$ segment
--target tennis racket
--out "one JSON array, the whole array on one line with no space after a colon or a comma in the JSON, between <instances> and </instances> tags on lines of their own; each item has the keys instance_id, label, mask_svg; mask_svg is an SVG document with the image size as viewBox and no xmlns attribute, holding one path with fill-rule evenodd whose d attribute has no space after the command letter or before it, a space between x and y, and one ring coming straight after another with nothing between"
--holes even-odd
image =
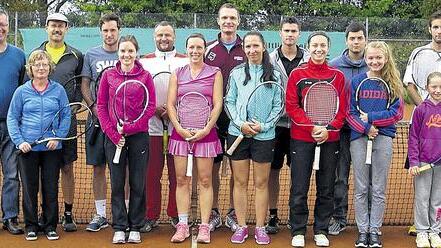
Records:
<instances>
[{"instance_id":1,"label":"tennis racket","mask_svg":"<svg viewBox=\"0 0 441 248\"><path fill-rule=\"evenodd\" d=\"M423 172L431 169L438 166L441 166L441 157L439 158L438 158L435 162L427 164L428 163L424 163L423 166L419 167L418 171L421 172Z\"/></svg>"},{"instance_id":2,"label":"tennis racket","mask_svg":"<svg viewBox=\"0 0 441 248\"><path fill-rule=\"evenodd\" d=\"M169 81L171 74L169 71L163 71L154 75L153 78L155 89L156 101L156 105L158 106L162 106L166 104L168 87ZM163 138L162 136L163 144L163 154L167 156L168 148L168 137L169 139L168 129L169 121L165 118L159 118L161 119L163 130Z\"/></svg>"},{"instance_id":3,"label":"tennis racket","mask_svg":"<svg viewBox=\"0 0 441 248\"><path fill-rule=\"evenodd\" d=\"M130 124L134 124L141 119L144 115L147 109L149 101L149 93L146 85L141 82L137 80L126 80L119 85L116 90L113 98L113 102L112 106L113 112L117 120L117 124L121 127ZM113 163L117 164L120 162L120 158L122 147L117 146L113 160Z\"/></svg>"},{"instance_id":4,"label":"tennis racket","mask_svg":"<svg viewBox=\"0 0 441 248\"><path fill-rule=\"evenodd\" d=\"M441 71L441 53L437 52L430 48L423 48L416 52L412 58L410 62L412 65L412 78L414 83L420 91L420 95L424 98L428 97L428 93L425 87L426 85L428 75L433 72L437 71Z\"/></svg>"},{"instance_id":5,"label":"tennis racket","mask_svg":"<svg viewBox=\"0 0 441 248\"><path fill-rule=\"evenodd\" d=\"M211 107L209 102L205 96L198 92L192 91L183 95L179 100L177 107L177 114L178 120L182 128L186 129L193 133L204 128L208 122L210 117ZM193 154L196 143L198 143L187 139L188 146L187 167L186 172L186 176L191 177L193 168Z\"/></svg>"},{"instance_id":6,"label":"tennis racket","mask_svg":"<svg viewBox=\"0 0 441 248\"><path fill-rule=\"evenodd\" d=\"M91 88L91 94L93 102L90 107L91 109L95 106L97 99L98 90L99 84L103 75L105 71L114 67L115 66L111 66L104 68L98 75L96 81L91 81L91 85L90 90ZM90 138L88 142L90 145L94 145L96 141L97 136L100 131L101 128L97 116L93 115L92 120L93 121L92 132Z\"/></svg>"},{"instance_id":7,"label":"tennis racket","mask_svg":"<svg viewBox=\"0 0 441 248\"><path fill-rule=\"evenodd\" d=\"M44 130L40 137L30 144L31 147L54 140L58 141L62 141L73 140L78 138L86 133L91 127L91 123L86 125L85 129L78 132L77 130L68 133L67 137L60 137L58 133L59 126L62 118L64 117L63 114L67 113L69 114L68 118L72 120L74 116L78 119L83 119L85 115L89 117L92 116L92 112L87 105L81 102L74 102L68 104L57 111L53 117L49 124ZM17 154L22 154L22 150L17 150Z\"/></svg>"},{"instance_id":8,"label":"tennis racket","mask_svg":"<svg viewBox=\"0 0 441 248\"><path fill-rule=\"evenodd\" d=\"M283 87L278 83L274 81L268 81L257 84L249 96L246 106L246 116L245 120L249 122L256 122L263 123L268 122L273 120L267 120L270 116L271 109L266 108L262 108L262 105L271 101L277 97L280 97L282 106L281 110L277 115L272 117L273 119L278 120L284 112L284 100L285 100ZM245 136L241 133L235 140L226 152L228 155L232 155Z\"/></svg>"},{"instance_id":9,"label":"tennis racket","mask_svg":"<svg viewBox=\"0 0 441 248\"><path fill-rule=\"evenodd\" d=\"M358 86L356 90L355 98L356 102L356 107L359 112L364 114L368 114L371 112L376 112L383 111L387 110L390 106L391 99L391 91L389 85L385 81L380 78L372 77L368 77L361 82ZM372 165L372 154L373 138L369 137L368 136L368 140L366 149L366 159L365 163L368 165Z\"/></svg>"},{"instance_id":10,"label":"tennis racket","mask_svg":"<svg viewBox=\"0 0 441 248\"><path fill-rule=\"evenodd\" d=\"M322 81L315 83L309 87L307 92L305 95L303 104L305 113L306 115L311 121L315 126L325 127L334 120L338 111L339 107L339 101L338 92L332 84ZM317 143L315 149L313 167L314 170L319 170L320 156L321 150L320 145L322 144Z\"/></svg>"}]
</instances>

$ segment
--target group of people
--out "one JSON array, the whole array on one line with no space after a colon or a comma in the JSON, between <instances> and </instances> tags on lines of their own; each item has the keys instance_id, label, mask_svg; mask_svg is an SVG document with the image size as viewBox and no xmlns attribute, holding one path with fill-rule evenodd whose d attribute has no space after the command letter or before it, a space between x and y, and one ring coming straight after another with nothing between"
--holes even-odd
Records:
<instances>
[{"instance_id":1,"label":"group of people","mask_svg":"<svg viewBox=\"0 0 441 248\"><path fill-rule=\"evenodd\" d=\"M355 191L355 218L359 233L355 247L382 247L381 232L386 196L385 192L392 155L392 141L396 133L396 124L403 116L403 85L390 48L384 41L367 42L365 26L354 22L348 26L345 33L347 49L335 59L327 61L331 40L325 32L313 32L308 36L306 49L297 44L301 28L300 22L294 17L283 17L280 26L281 46L269 53L263 35L257 31L250 31L242 38L236 33L240 20L239 10L229 2L219 8L217 21L221 30L216 40L207 43L203 35L196 33L186 38L186 54L179 54L175 48L176 35L173 26L164 20L154 28L155 51L138 59L139 46L135 36L129 35L120 37L121 21L116 14L104 14L99 21L103 44L89 50L85 55L63 41L70 22L63 14L50 14L45 22L49 40L32 52L26 64L24 52L6 42L9 22L7 12L0 10L0 61L0 84L3 89L0 111L1 153L4 179L2 193L3 227L14 234L24 233L17 223L18 209L18 171L22 182L25 235L26 240L36 240L38 231L44 231L49 240L59 239L56 229L58 218L58 183L60 171L65 206L62 225L65 232L77 229L72 213L74 189L73 163L77 158L76 141L62 142L52 141L32 147L30 143L41 136L52 116L70 102L84 100L91 108L98 127L98 135L92 135L93 128L86 135L86 163L93 167L93 186L96 214L85 230L98 231L109 226L106 215L106 163L110 170L113 243L141 243L141 232L148 232L157 227L161 208L161 177L164 165L168 167L169 191L167 212L176 230L170 242L184 242L190 235L190 195L192 180L187 175L188 139L194 144L195 181L199 184L199 206L201 214L197 242L210 243L210 234L223 223L218 206L219 170L226 151L240 135L246 136L229 157L232 174L230 185L230 208L226 214L225 225L232 230L231 243L244 243L250 234L246 219L248 202L247 193L250 165L254 167L254 176L256 225L253 233L256 243L264 245L271 242L269 234L276 234L280 229L277 209L280 170L286 161L291 171L288 226L291 230L291 246L304 247L309 212L307 201L316 144L321 146L319 170L315 171L317 197L315 202L313 230L315 245L325 247L330 245L328 235L339 235L347 226L349 170L352 161ZM413 102L417 105L409 135L409 173L415 176L415 222L418 247L441 247L440 226L436 219L436 210L441 207L440 184L436 178L439 168L419 174L418 167L440 157L441 132L439 122L441 95L441 72L434 72L427 78L427 85L414 85L409 64L403 80ZM139 81L147 88L150 96L145 114L135 125L127 124L120 126L112 110L115 91L122 82L131 79ZM339 103L335 118L325 127L314 124L305 113L304 101L310 87L317 83L331 84L336 89ZM355 90L362 80L373 77L384 79L391 89L391 105L386 111L362 114L357 108ZM209 120L202 130L187 130L180 125L176 107L182 96L194 90L207 98L211 109ZM284 88L286 96L277 93L278 87L268 88L271 97L255 104L262 116L255 120L245 119L247 101L257 84L270 80ZM428 46L441 53L441 12L437 11L429 19L429 30L433 40ZM65 136L76 127L76 120L67 112L62 114L56 135ZM373 138L372 166L365 166L367 137ZM154 76L165 71L171 73L170 80L163 85L156 84ZM171 130L168 151L163 151L163 128ZM38 193L41 180L42 216L38 217ZM122 148L120 163L112 162L117 147ZM82 75L76 84L65 84L74 75ZM416 89L427 88L428 96L421 96ZM82 85L80 91L71 85ZM137 111L135 103L129 111ZM280 119L273 117L284 111ZM99 87L95 96L96 83Z\"/></svg>"}]
</instances>

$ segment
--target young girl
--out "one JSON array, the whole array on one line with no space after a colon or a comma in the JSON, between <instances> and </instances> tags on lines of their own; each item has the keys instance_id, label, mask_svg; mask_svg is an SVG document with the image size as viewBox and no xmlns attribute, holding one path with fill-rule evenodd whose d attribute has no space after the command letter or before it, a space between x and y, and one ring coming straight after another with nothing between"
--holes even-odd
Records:
<instances>
[{"instance_id":1,"label":"young girl","mask_svg":"<svg viewBox=\"0 0 441 248\"><path fill-rule=\"evenodd\" d=\"M283 100L280 89L276 86L271 87L271 98L257 103L256 108L262 109L256 119L266 121L262 122L255 121L251 122L244 119L248 99L251 93L259 83L266 81L276 81L280 84L280 74L273 69L263 37L259 32L251 31L244 36L244 50L247 57L247 62L234 68L230 74L228 87L225 99L225 109L231 120L228 131L227 143L229 148L241 133L247 135L235 150L231 156L234 179L233 199L238 222L238 226L231 238L231 243L243 243L248 236L248 228L246 224L247 202L247 190L249 175L250 159L254 163L254 180L256 195L255 199L256 215L256 227L254 233L255 239L258 244L270 244L270 239L265 230L264 226L268 205L268 181L270 169L270 164L273 158L275 131L275 125L278 120L277 116L283 111L281 104Z\"/></svg>"},{"instance_id":2,"label":"young girl","mask_svg":"<svg viewBox=\"0 0 441 248\"><path fill-rule=\"evenodd\" d=\"M431 170L420 173L418 169L421 166L428 163L432 163L441 157L441 127L441 72L433 72L428 76L426 88L429 94L429 98L422 102L415 110L413 115L413 119L409 134L408 148L409 164L410 164L409 173L414 176L415 193L414 208L414 221L417 232L417 236L416 241L417 247L441 247L441 238L437 235L441 230L439 221L436 221L436 212L441 206L441 167L435 167Z\"/></svg>"},{"instance_id":3,"label":"young girl","mask_svg":"<svg viewBox=\"0 0 441 248\"><path fill-rule=\"evenodd\" d=\"M392 140L395 136L396 130L395 124L402 118L403 112L402 91L403 91L399 73L397 69L390 50L388 46L385 42L372 42L367 45L365 52L365 59L369 69L367 73L360 74L354 77L351 82L352 86L350 108L347 119L351 129L351 139L350 150L353 163L355 192L354 202L355 210L355 217L359 232L359 237L355 244L355 247L383 247L378 233L382 224L386 198L385 193L389 169L392 156ZM374 115L370 112L366 113L361 113L357 110L355 96L357 87L364 79L374 77L383 79L389 86L391 90L391 103L389 109ZM368 207L369 175L370 167L365 164L366 156L367 136L374 138L373 142L372 163L372 192L371 209L369 214ZM378 101L384 101L384 99L378 99Z\"/></svg>"}]
</instances>

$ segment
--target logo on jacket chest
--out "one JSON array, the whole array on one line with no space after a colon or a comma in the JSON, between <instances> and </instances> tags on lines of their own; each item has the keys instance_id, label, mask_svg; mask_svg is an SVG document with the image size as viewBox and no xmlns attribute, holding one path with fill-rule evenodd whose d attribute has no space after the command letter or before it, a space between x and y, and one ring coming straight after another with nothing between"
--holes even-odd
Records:
<instances>
[{"instance_id":1,"label":"logo on jacket chest","mask_svg":"<svg viewBox=\"0 0 441 248\"><path fill-rule=\"evenodd\" d=\"M209 61L214 61L215 57L216 59L216 54L214 52L210 51L207 57L207 59L211 60Z\"/></svg>"},{"instance_id":2,"label":"logo on jacket chest","mask_svg":"<svg viewBox=\"0 0 441 248\"><path fill-rule=\"evenodd\" d=\"M426 123L427 127L429 128L433 127L437 128L441 128L441 114L435 114L431 115L429 119Z\"/></svg>"}]
</instances>

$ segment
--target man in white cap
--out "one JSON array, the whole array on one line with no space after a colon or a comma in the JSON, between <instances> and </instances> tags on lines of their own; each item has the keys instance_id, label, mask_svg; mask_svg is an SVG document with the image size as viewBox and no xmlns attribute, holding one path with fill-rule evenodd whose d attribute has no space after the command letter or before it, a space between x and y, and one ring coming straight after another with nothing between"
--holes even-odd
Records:
<instances>
[{"instance_id":1,"label":"man in white cap","mask_svg":"<svg viewBox=\"0 0 441 248\"><path fill-rule=\"evenodd\" d=\"M76 80L69 80L73 77L81 74L83 63L83 56L81 52L65 43L64 38L68 30L68 26L69 22L66 16L60 13L49 14L46 20L46 29L48 36L48 40L35 49L44 50L48 52L51 56L52 60L56 66L54 72L50 75L50 79L55 81L63 85L67 93L70 102L74 102L81 101L81 77ZM64 230L68 232L76 231L77 229L72 213L75 183L74 184L73 162L77 160L77 140L63 141L63 165L61 169L61 180L65 209L62 224ZM76 119L71 119L71 132L76 132L77 127L76 123ZM43 223L46 221L43 219Z\"/></svg>"}]
</instances>

